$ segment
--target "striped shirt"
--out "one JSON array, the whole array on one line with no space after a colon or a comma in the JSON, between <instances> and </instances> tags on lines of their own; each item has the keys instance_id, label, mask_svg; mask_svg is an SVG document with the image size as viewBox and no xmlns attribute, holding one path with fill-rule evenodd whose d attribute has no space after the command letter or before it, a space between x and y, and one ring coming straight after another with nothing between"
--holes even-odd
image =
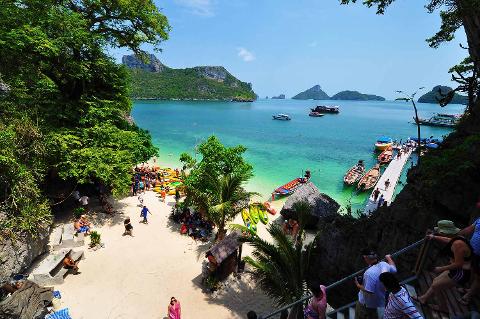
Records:
<instances>
[{"instance_id":1,"label":"striped shirt","mask_svg":"<svg viewBox=\"0 0 480 319\"><path fill-rule=\"evenodd\" d=\"M422 315L418 312L410 296L405 288L401 287L401 289L396 293L390 293L388 298L388 302L385 308L384 319L423 319Z\"/></svg>"}]
</instances>

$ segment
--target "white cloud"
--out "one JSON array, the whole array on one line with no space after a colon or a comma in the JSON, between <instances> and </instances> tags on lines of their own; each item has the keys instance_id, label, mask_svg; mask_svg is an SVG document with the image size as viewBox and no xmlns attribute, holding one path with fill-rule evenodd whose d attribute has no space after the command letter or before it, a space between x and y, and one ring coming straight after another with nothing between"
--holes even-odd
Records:
<instances>
[{"instance_id":1,"label":"white cloud","mask_svg":"<svg viewBox=\"0 0 480 319\"><path fill-rule=\"evenodd\" d=\"M311 47L316 47L318 45L317 41L313 41L309 43L308 46Z\"/></svg>"},{"instance_id":2,"label":"white cloud","mask_svg":"<svg viewBox=\"0 0 480 319\"><path fill-rule=\"evenodd\" d=\"M192 13L201 16L209 17L215 15L213 8L213 0L174 0L177 4L186 8Z\"/></svg>"},{"instance_id":3,"label":"white cloud","mask_svg":"<svg viewBox=\"0 0 480 319\"><path fill-rule=\"evenodd\" d=\"M242 47L241 47L237 49L238 51L238 55L242 60L246 62L250 62L256 59L253 53Z\"/></svg>"}]
</instances>

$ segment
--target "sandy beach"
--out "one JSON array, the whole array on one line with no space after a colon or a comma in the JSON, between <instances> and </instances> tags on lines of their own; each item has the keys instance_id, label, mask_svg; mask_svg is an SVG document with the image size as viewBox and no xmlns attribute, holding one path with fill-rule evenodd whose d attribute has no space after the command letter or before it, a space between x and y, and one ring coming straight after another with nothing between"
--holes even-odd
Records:
<instances>
[{"instance_id":1,"label":"sandy beach","mask_svg":"<svg viewBox=\"0 0 480 319\"><path fill-rule=\"evenodd\" d=\"M88 237L84 247L85 259L80 262L80 274L67 276L64 284L54 287L62 292L61 307L69 307L73 319L166 318L168 302L173 295L179 300L182 306L182 318L245 318L245 313L252 309L260 313L266 313L273 308L271 300L262 293L249 274L242 275L240 280L230 277L229 287L212 295L204 292L201 283L201 270L205 252L211 247L212 243L195 242L192 238L179 234L179 225L168 219L174 201L172 197L167 197L167 203L161 202L154 192L145 192L144 201L152 213L148 226L140 222L140 208L136 197L128 197L115 203L117 214L109 219L93 219L95 230L100 231L105 247L94 251L87 249ZM134 227L134 237L123 236L123 218L130 216ZM266 231L263 225L259 227L259 235L264 236ZM244 244L244 256L252 249ZM238 215L238 223L242 219Z\"/></svg>"}]
</instances>

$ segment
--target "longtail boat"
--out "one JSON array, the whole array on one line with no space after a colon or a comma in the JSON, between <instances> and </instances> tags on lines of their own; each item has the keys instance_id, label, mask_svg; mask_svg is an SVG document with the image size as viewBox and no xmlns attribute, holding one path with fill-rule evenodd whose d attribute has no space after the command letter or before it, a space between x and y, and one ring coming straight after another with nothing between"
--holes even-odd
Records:
<instances>
[{"instance_id":1,"label":"longtail boat","mask_svg":"<svg viewBox=\"0 0 480 319\"><path fill-rule=\"evenodd\" d=\"M380 165L376 164L373 168L368 171L360 180L357 186L357 189L361 191L367 190L373 188L376 184L381 176L380 171Z\"/></svg>"},{"instance_id":2,"label":"longtail boat","mask_svg":"<svg viewBox=\"0 0 480 319\"><path fill-rule=\"evenodd\" d=\"M359 160L357 164L347 171L347 172L344 177L344 183L347 185L352 185L359 181L364 174L365 172L365 166L363 160Z\"/></svg>"},{"instance_id":3,"label":"longtail boat","mask_svg":"<svg viewBox=\"0 0 480 319\"><path fill-rule=\"evenodd\" d=\"M392 160L393 154L393 152L392 147L390 147L386 149L378 156L378 160L380 164L384 164L388 163Z\"/></svg>"}]
</instances>

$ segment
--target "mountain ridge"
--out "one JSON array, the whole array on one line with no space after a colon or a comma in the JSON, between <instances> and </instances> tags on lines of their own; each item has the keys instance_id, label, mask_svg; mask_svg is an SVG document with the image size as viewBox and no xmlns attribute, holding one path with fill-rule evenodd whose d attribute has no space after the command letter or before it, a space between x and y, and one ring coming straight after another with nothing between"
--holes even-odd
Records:
<instances>
[{"instance_id":1,"label":"mountain ridge","mask_svg":"<svg viewBox=\"0 0 480 319\"><path fill-rule=\"evenodd\" d=\"M453 89L452 88L447 86L438 85L434 87L433 87L431 91L426 93L421 96L418 100L419 103L433 103L438 104L440 99L445 95L452 91ZM467 104L468 100L468 98L469 97L455 93L451 101L449 102L452 104Z\"/></svg>"},{"instance_id":2,"label":"mountain ridge","mask_svg":"<svg viewBox=\"0 0 480 319\"><path fill-rule=\"evenodd\" d=\"M179 69L171 68L165 65L153 54L148 54L144 61L134 55L126 55L122 57L122 64L129 69L132 81L132 97L135 99L154 99L177 100L222 100L245 101L252 101L256 99L256 95L252 88L251 83L242 82L234 76L224 66L197 66L189 68Z\"/></svg>"}]
</instances>

